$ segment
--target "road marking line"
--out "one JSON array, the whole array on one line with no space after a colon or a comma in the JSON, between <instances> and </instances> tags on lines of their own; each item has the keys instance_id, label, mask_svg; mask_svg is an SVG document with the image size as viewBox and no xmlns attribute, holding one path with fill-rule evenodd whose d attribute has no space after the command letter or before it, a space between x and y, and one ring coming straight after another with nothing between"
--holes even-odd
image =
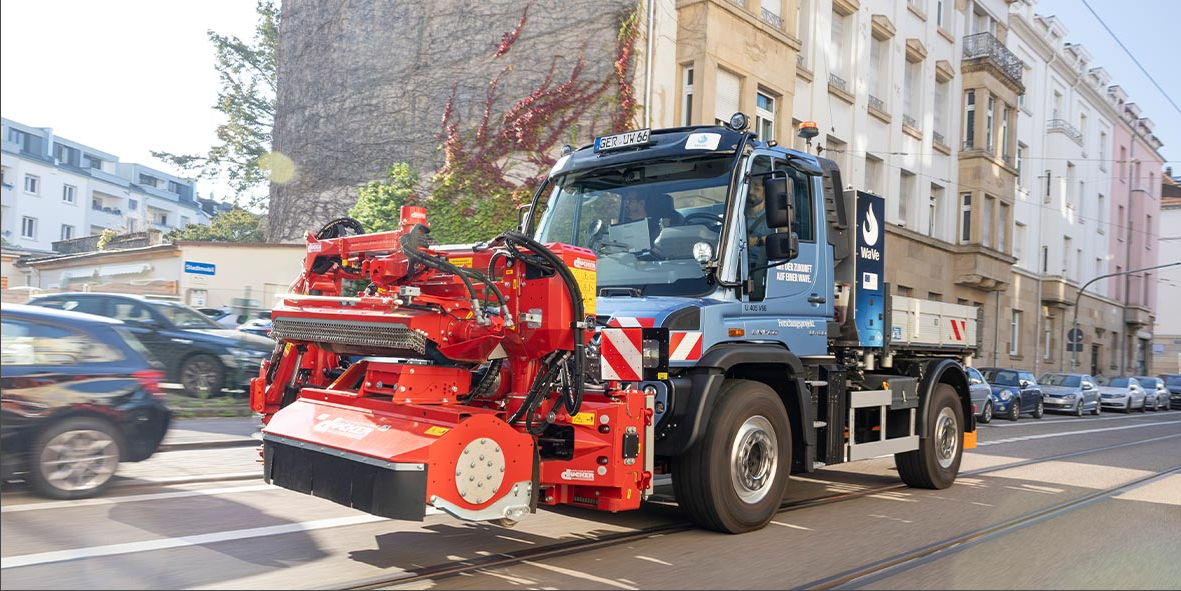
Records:
<instances>
[{"instance_id":1,"label":"road marking line","mask_svg":"<svg viewBox=\"0 0 1181 591\"><path fill-rule=\"evenodd\" d=\"M180 498L198 496L242 493L272 489L280 490L273 485L263 484L237 487L224 487L200 490L112 497L33 503L5 506L0 509L0 513L9 513L89 506L105 505Z\"/></svg>"},{"instance_id":2,"label":"road marking line","mask_svg":"<svg viewBox=\"0 0 1181 591\"><path fill-rule=\"evenodd\" d=\"M668 566L673 566L672 563L655 558L641 555L636 555L635 558L655 563Z\"/></svg>"},{"instance_id":3,"label":"road marking line","mask_svg":"<svg viewBox=\"0 0 1181 591\"><path fill-rule=\"evenodd\" d=\"M1111 427L1056 433L1024 436L1008 438L994 441L982 442L977 442L977 447L1032 440L1077 435L1131 429L1143 428L1164 425L1177 424L1177 421L1162 421L1158 422L1115 427Z\"/></svg>"},{"instance_id":4,"label":"road marking line","mask_svg":"<svg viewBox=\"0 0 1181 591\"><path fill-rule=\"evenodd\" d=\"M387 518L370 515L318 520L275 526L244 529L180 537L47 552L0 558L0 569L5 569L39 565L76 560L192 546L199 546L229 541L288 534L386 521Z\"/></svg>"},{"instance_id":5,"label":"road marking line","mask_svg":"<svg viewBox=\"0 0 1181 591\"><path fill-rule=\"evenodd\" d=\"M587 573L541 563L530 561L523 561L524 564L562 574L572 577L608 585L632 591L639 591L638 587L629 586L614 580L601 577Z\"/></svg>"},{"instance_id":6,"label":"road marking line","mask_svg":"<svg viewBox=\"0 0 1181 591\"><path fill-rule=\"evenodd\" d=\"M814 531L813 529L802 526L781 522L772 520L770 523L781 526L796 529L808 531Z\"/></svg>"}]
</instances>

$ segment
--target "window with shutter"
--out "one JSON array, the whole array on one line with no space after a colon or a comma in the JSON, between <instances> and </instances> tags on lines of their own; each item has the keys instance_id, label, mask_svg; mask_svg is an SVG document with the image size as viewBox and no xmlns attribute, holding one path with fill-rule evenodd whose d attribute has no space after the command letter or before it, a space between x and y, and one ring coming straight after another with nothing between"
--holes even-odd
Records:
<instances>
[{"instance_id":1,"label":"window with shutter","mask_svg":"<svg viewBox=\"0 0 1181 591\"><path fill-rule=\"evenodd\" d=\"M724 124L728 122L733 114L740 111L740 77L720 69L717 72L715 103L715 119L718 124Z\"/></svg>"}]
</instances>

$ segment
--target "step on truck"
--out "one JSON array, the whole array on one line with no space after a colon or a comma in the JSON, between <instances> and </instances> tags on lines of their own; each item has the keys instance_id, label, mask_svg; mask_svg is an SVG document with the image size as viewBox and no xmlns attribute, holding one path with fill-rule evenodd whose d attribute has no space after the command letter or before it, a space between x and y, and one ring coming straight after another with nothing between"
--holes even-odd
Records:
<instances>
[{"instance_id":1,"label":"step on truck","mask_svg":"<svg viewBox=\"0 0 1181 591\"><path fill-rule=\"evenodd\" d=\"M886 258L883 197L843 188L836 162L759 140L740 113L727 125L638 130L606 137L562 156L543 181L517 227L478 245L438 245L431 238L425 209L404 207L398 230L366 234L355 220L341 218L308 235L302 272L271 312L277 347L250 386L251 408L263 415L264 477L274 484L383 516L422 521L429 506L463 519L511 525L548 504L609 511L635 510L652 494L655 475L670 474L676 501L688 517L705 528L737 534L766 526L782 502L790 475L850 461L893 455L901 479L910 486L940 489L954 484L964 449L975 446L975 424L964 368L976 348L977 311L971 307L892 296L885 280L890 265L923 265L924 261ZM644 200L646 219L629 219L633 200Z\"/></svg>"}]
</instances>

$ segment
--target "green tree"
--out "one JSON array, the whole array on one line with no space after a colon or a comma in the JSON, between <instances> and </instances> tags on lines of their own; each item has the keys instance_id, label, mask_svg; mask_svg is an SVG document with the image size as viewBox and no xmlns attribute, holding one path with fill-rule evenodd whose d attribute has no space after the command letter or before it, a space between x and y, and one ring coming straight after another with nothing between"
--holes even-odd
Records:
<instances>
[{"instance_id":1,"label":"green tree","mask_svg":"<svg viewBox=\"0 0 1181 591\"><path fill-rule=\"evenodd\" d=\"M265 229L262 216L251 212L238 206L234 206L231 210L216 215L212 220L210 226L191 223L182 228L175 229L168 233L166 237L170 242L185 241L227 242L253 243L265 242Z\"/></svg>"},{"instance_id":2,"label":"green tree","mask_svg":"<svg viewBox=\"0 0 1181 591\"><path fill-rule=\"evenodd\" d=\"M366 232L379 232L399 229L400 209L403 205L418 205L422 203L416 191L418 176L407 163L396 163L388 169L386 181L372 181L358 190L359 198L356 204L349 212L349 216L361 222Z\"/></svg>"},{"instance_id":3,"label":"green tree","mask_svg":"<svg viewBox=\"0 0 1181 591\"><path fill-rule=\"evenodd\" d=\"M240 195L248 196L248 204L258 206L265 206L266 194L253 191L268 181L270 155L275 112L277 54L280 20L280 11L274 0L258 0L257 11L259 17L252 42L248 43L235 36L224 36L210 30L208 34L216 55L216 67L222 85L215 108L226 116L226 121L216 129L217 143L204 155L181 155L153 150L153 155L201 178L217 178L224 173L229 185Z\"/></svg>"}]
</instances>

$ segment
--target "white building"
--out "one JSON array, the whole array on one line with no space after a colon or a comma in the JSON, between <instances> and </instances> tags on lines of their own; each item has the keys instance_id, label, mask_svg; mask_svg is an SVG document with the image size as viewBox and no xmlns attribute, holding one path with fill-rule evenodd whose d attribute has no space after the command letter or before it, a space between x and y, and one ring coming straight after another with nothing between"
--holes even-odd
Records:
<instances>
[{"instance_id":1,"label":"white building","mask_svg":"<svg viewBox=\"0 0 1181 591\"><path fill-rule=\"evenodd\" d=\"M105 229L132 232L154 228L166 232L189 223L209 225L210 220L196 199L195 183L139 164L120 163L117 156L54 135L52 128L36 128L2 118L2 162L3 176L1 232L6 243L28 249L52 251L52 242L100 233Z\"/></svg>"}]
</instances>

